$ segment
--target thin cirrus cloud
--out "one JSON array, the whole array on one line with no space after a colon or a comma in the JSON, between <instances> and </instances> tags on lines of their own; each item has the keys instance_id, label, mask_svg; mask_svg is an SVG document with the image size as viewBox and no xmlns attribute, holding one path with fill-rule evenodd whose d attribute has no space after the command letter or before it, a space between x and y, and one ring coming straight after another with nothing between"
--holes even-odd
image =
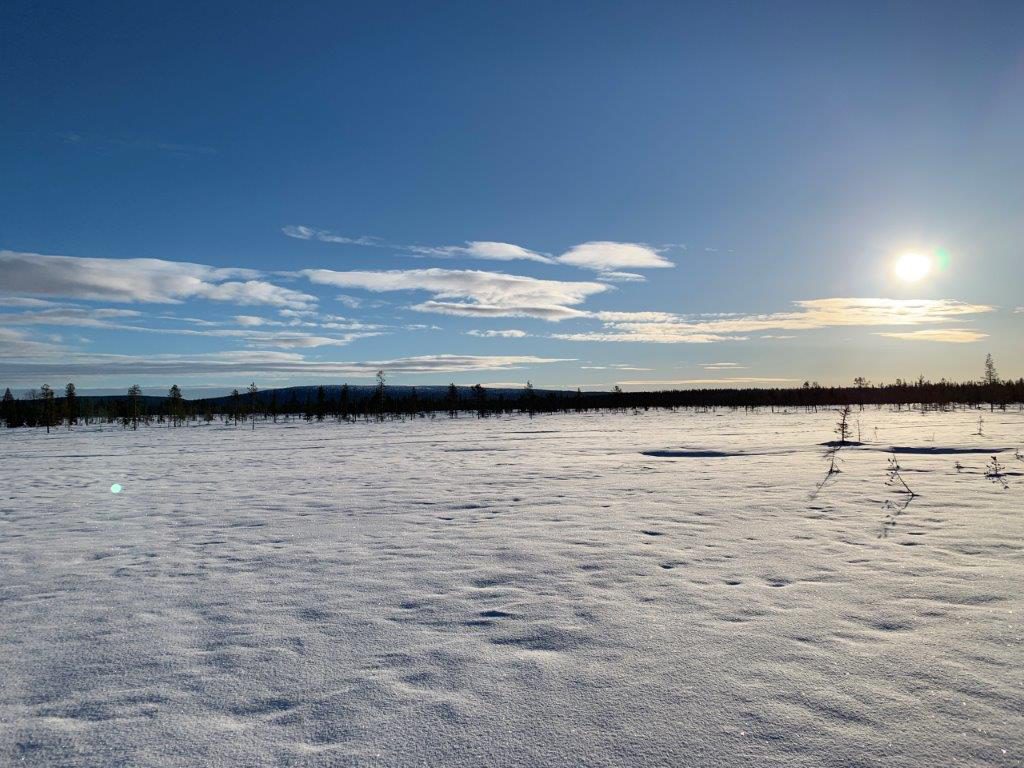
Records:
<instances>
[{"instance_id":1,"label":"thin cirrus cloud","mask_svg":"<svg viewBox=\"0 0 1024 768\"><path fill-rule=\"evenodd\" d=\"M158 334L227 339L235 340L252 347L290 349L301 349L336 346L346 346L357 340L382 335L386 332L379 326L359 324L332 323L310 324L305 325L332 332L331 336L295 330L262 330L250 320L243 328L174 328L152 327L145 325L121 326L121 330L131 330ZM280 325L271 321L268 325Z\"/></svg>"},{"instance_id":2,"label":"thin cirrus cloud","mask_svg":"<svg viewBox=\"0 0 1024 768\"><path fill-rule=\"evenodd\" d=\"M115 329L124 329L126 321L135 320L143 314L138 311L112 308L90 308L67 305L44 309L24 311L19 313L0 313L0 321L7 325L41 325L87 327Z\"/></svg>"},{"instance_id":3,"label":"thin cirrus cloud","mask_svg":"<svg viewBox=\"0 0 1024 768\"><path fill-rule=\"evenodd\" d=\"M74 354L63 357L60 362L25 360L18 362L0 360L0 373L11 380L29 381L48 376L95 376L128 375L134 376L157 375L251 375L280 376L303 375L338 378L348 376L369 378L382 369L395 374L465 373L469 372L513 370L536 365L574 361L564 358L550 358L535 356L482 356L441 354L352 362L345 361L331 362L308 360L298 353L243 350L191 355L164 355L142 356L101 354L97 355ZM5 335L0 331L0 350L4 349ZM47 357L51 355L40 353L37 357Z\"/></svg>"},{"instance_id":4,"label":"thin cirrus cloud","mask_svg":"<svg viewBox=\"0 0 1024 768\"><path fill-rule=\"evenodd\" d=\"M437 246L407 245L394 244L377 237L367 236L352 237L336 234L328 230L324 230L302 225L289 225L281 228L282 233L289 237L302 240L310 240L338 244L356 245L405 251L420 256L432 256L441 258L466 257L487 260L505 261L524 260L550 264L556 263L550 256L514 244L494 241L469 241L462 245Z\"/></svg>"},{"instance_id":5,"label":"thin cirrus cloud","mask_svg":"<svg viewBox=\"0 0 1024 768\"><path fill-rule=\"evenodd\" d=\"M524 331L516 329L490 330L482 330L474 329L466 332L467 335L485 338L523 338L529 335Z\"/></svg>"},{"instance_id":6,"label":"thin cirrus cloud","mask_svg":"<svg viewBox=\"0 0 1024 768\"><path fill-rule=\"evenodd\" d=\"M704 370L713 371L726 371L741 370L748 367L732 362L721 362L719 363L712 363L704 364L701 366Z\"/></svg>"},{"instance_id":7,"label":"thin cirrus cloud","mask_svg":"<svg viewBox=\"0 0 1024 768\"><path fill-rule=\"evenodd\" d=\"M299 332L275 331L260 331L227 329L207 331L172 329L166 332L187 335L237 339L251 346L260 347L273 347L285 349L300 349L330 346L345 346L358 339L381 335L377 332L363 332L347 333L336 336L327 336L310 334Z\"/></svg>"},{"instance_id":8,"label":"thin cirrus cloud","mask_svg":"<svg viewBox=\"0 0 1024 768\"><path fill-rule=\"evenodd\" d=\"M337 235L325 230L320 230L300 225L289 225L282 228L282 233L289 237L302 240L312 240L340 244L348 244L378 247L388 247L386 243L377 238L368 236L352 237Z\"/></svg>"},{"instance_id":9,"label":"thin cirrus cloud","mask_svg":"<svg viewBox=\"0 0 1024 768\"><path fill-rule=\"evenodd\" d=\"M684 386L725 386L767 384L778 384L782 385L799 381L792 378L766 377L725 377L720 378L667 379L661 380L628 380L616 382L623 386L629 386L659 388L666 388Z\"/></svg>"},{"instance_id":10,"label":"thin cirrus cloud","mask_svg":"<svg viewBox=\"0 0 1024 768\"><path fill-rule=\"evenodd\" d=\"M661 249L642 243L607 241L590 241L575 245L557 257L515 244L497 241L469 241L462 245L425 246L421 245L398 245L372 236L351 237L302 225L289 225L282 228L283 234L296 239L387 248L408 252L420 256L432 256L442 258L462 257L501 261L527 260L539 263L567 265L598 272L601 279L613 282L640 282L645 279L643 275L628 270L656 268L670 268L675 265L661 254Z\"/></svg>"},{"instance_id":11,"label":"thin cirrus cloud","mask_svg":"<svg viewBox=\"0 0 1024 768\"><path fill-rule=\"evenodd\" d=\"M217 268L200 264L140 258L126 259L90 258L5 251L0 251L0 291L10 294L118 302L179 303L188 299L206 299L245 305L265 305L303 309L315 305L316 297L259 280L261 273L255 270L234 268Z\"/></svg>"},{"instance_id":12,"label":"thin cirrus cloud","mask_svg":"<svg viewBox=\"0 0 1024 768\"><path fill-rule=\"evenodd\" d=\"M590 296L608 290L610 286L597 282L576 282L549 280L486 271L429 269L374 271L337 271L321 269L302 270L299 274L316 284L342 288L356 288L374 292L409 291L425 291L432 297L410 308L417 311L471 317L529 317L556 322L570 318L588 316L585 311L575 308Z\"/></svg>"},{"instance_id":13,"label":"thin cirrus cloud","mask_svg":"<svg viewBox=\"0 0 1024 768\"><path fill-rule=\"evenodd\" d=\"M951 343L971 343L987 338L989 334L967 329L926 329L917 331L901 332L880 332L876 334L883 337L914 341L925 341Z\"/></svg>"},{"instance_id":14,"label":"thin cirrus cloud","mask_svg":"<svg viewBox=\"0 0 1024 768\"><path fill-rule=\"evenodd\" d=\"M41 341L30 336L25 332L17 329L0 327L0 361L5 361L18 359L49 358L58 357L64 350L59 345ZM0 368L4 364L0 362Z\"/></svg>"},{"instance_id":15,"label":"thin cirrus cloud","mask_svg":"<svg viewBox=\"0 0 1024 768\"><path fill-rule=\"evenodd\" d=\"M524 260L548 264L554 264L555 260L544 254L514 244L491 241L470 241L464 246L408 246L404 249L417 254L442 257L449 257L462 256L485 260L505 261Z\"/></svg>"},{"instance_id":16,"label":"thin cirrus cloud","mask_svg":"<svg viewBox=\"0 0 1024 768\"><path fill-rule=\"evenodd\" d=\"M641 282L646 282L646 278L643 274L618 271L611 271L609 272L603 272L599 273L599 279L606 282L620 283Z\"/></svg>"},{"instance_id":17,"label":"thin cirrus cloud","mask_svg":"<svg viewBox=\"0 0 1024 768\"><path fill-rule=\"evenodd\" d=\"M382 335L386 331L383 326L353 322L335 322L301 323L305 327L322 329L320 335L298 330L260 330L266 326L282 326L287 324L255 316L239 315L232 319L241 328L220 328L218 324L193 318L184 318L192 327L164 326L152 323L153 318L138 311L112 308L93 308L68 305L47 309L0 313L0 322L5 326L58 326L85 327L154 334L233 339L253 347L310 348L329 346L345 346L358 339ZM324 330L333 335L323 335ZM163 317L159 319L179 319Z\"/></svg>"},{"instance_id":18,"label":"thin cirrus cloud","mask_svg":"<svg viewBox=\"0 0 1024 768\"><path fill-rule=\"evenodd\" d=\"M827 298L794 302L796 311L754 315L687 316L660 312L597 312L590 315L603 322L603 330L568 334L554 334L555 338L576 341L641 342L652 343L704 343L744 340L750 337L742 334L770 330L807 330L847 326L908 326L932 323L947 323L994 311L995 307L949 300L907 300L876 298ZM951 340L932 335L931 340ZM960 341L977 339L967 339L961 335Z\"/></svg>"}]
</instances>

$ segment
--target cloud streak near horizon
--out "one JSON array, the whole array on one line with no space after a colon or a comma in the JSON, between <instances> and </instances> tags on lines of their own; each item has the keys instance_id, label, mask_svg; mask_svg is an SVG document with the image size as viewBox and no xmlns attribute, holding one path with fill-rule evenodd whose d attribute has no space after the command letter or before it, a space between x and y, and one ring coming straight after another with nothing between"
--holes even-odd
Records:
<instances>
[{"instance_id":1,"label":"cloud streak near horizon","mask_svg":"<svg viewBox=\"0 0 1024 768\"><path fill-rule=\"evenodd\" d=\"M286 376L295 374L316 376L372 378L379 369L391 374L442 374L516 370L530 366L562 362L571 362L571 358L550 358L528 355L428 355L364 361L312 361L297 353L235 351L205 354L137 356L108 354L72 355L60 362L27 361L18 363L0 362L0 373L14 380L29 382L39 377L54 376L66 377L120 374L134 376L170 375L179 376L239 374L252 375ZM0 351L4 350L5 338L0 332Z\"/></svg>"},{"instance_id":2,"label":"cloud streak near horizon","mask_svg":"<svg viewBox=\"0 0 1024 768\"><path fill-rule=\"evenodd\" d=\"M723 314L712 316L688 316L662 312L598 312L591 315L603 322L603 331L567 334L556 334L558 338L576 341L663 343L705 343L747 340L746 334L770 330L813 330L834 327L862 327L919 325L929 323L945 323L995 311L994 306L947 300L890 299L883 298L828 298L794 301L796 311L754 315ZM975 334L974 338L968 338L970 331L961 331L960 335L922 330L916 337L910 334L883 334L904 338L917 338L934 341L971 341L984 338L985 334Z\"/></svg>"}]
</instances>

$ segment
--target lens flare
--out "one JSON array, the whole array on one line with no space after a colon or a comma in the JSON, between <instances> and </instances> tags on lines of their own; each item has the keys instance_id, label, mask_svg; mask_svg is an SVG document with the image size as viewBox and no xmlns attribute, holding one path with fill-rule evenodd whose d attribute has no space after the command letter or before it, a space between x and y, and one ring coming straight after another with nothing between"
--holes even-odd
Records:
<instances>
[{"instance_id":1,"label":"lens flare","mask_svg":"<svg viewBox=\"0 0 1024 768\"><path fill-rule=\"evenodd\" d=\"M916 252L907 252L898 257L894 265L894 274L901 280L907 282L917 282L926 277L932 270L933 265L930 257Z\"/></svg>"},{"instance_id":2,"label":"lens flare","mask_svg":"<svg viewBox=\"0 0 1024 768\"><path fill-rule=\"evenodd\" d=\"M111 493L115 494L119 494L123 489L120 484L114 483L110 488Z\"/></svg>"}]
</instances>

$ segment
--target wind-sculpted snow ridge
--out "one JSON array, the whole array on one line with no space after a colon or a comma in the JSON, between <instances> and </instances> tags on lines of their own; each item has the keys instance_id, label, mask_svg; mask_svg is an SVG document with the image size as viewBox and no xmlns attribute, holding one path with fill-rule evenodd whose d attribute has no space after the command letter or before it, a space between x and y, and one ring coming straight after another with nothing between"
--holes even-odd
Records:
<instances>
[{"instance_id":1,"label":"wind-sculpted snow ridge","mask_svg":"<svg viewBox=\"0 0 1024 768\"><path fill-rule=\"evenodd\" d=\"M833 435L834 413L640 413L346 424L258 424L256 429L221 427L0 432L0 766L834 766L1018 766L1024 761L1024 514L1024 480L1007 474L1005 488L986 477L986 455L902 452L898 463L916 497L886 485L887 454L840 448L841 470L809 501L826 467L821 442ZM985 437L978 436L970 413L855 412L866 446L988 447L1023 444L1024 418L1019 412L986 414ZM693 446L696 453L676 462L644 454L656 446ZM1002 456L1007 469L1024 469L1014 456Z\"/></svg>"}]
</instances>

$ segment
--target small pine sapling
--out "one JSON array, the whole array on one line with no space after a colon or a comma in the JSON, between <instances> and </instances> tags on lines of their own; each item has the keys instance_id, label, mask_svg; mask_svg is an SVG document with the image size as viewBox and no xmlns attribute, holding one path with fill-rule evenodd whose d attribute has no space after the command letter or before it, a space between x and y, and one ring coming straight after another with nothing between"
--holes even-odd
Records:
<instances>
[{"instance_id":1,"label":"small pine sapling","mask_svg":"<svg viewBox=\"0 0 1024 768\"><path fill-rule=\"evenodd\" d=\"M849 421L851 410L848 404L838 411L839 419L836 425L835 432L839 437L839 445L844 446L848 442L852 432Z\"/></svg>"},{"instance_id":2,"label":"small pine sapling","mask_svg":"<svg viewBox=\"0 0 1024 768\"><path fill-rule=\"evenodd\" d=\"M999 485L1005 490L1009 488L1009 484L1006 478L1004 466L1000 464L997 456L993 455L986 467L986 476L994 483Z\"/></svg>"}]
</instances>

